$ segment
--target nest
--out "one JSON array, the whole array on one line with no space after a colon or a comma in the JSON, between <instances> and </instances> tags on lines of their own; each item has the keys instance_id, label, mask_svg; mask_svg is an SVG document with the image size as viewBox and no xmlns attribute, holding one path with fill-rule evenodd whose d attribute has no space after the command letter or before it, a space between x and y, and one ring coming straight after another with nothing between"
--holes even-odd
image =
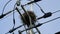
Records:
<instances>
[{"instance_id":1,"label":"nest","mask_svg":"<svg viewBox=\"0 0 60 34\"><path fill-rule=\"evenodd\" d=\"M21 17L22 20L24 24L26 24L29 28L30 24L30 23L28 15L25 13L21 14L24 16L25 20ZM27 11L31 18L31 20L32 24L36 22L36 14L35 16L34 12L30 11Z\"/></svg>"}]
</instances>

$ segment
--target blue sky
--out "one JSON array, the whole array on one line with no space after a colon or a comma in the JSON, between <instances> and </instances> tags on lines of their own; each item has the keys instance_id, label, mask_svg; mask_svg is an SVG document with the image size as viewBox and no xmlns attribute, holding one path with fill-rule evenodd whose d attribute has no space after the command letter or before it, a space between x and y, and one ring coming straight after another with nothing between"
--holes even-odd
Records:
<instances>
[{"instance_id":1,"label":"blue sky","mask_svg":"<svg viewBox=\"0 0 60 34\"><path fill-rule=\"evenodd\" d=\"M60 31L60 19L57 19L57 20L50 22L39 27L38 27L41 33L42 34L54 34L56 32ZM60 10L60 0L41 0L43 1L37 3L42 7L42 8L45 12L45 13L49 12L53 12L52 13L58 10ZM13 19L12 21L13 16L11 12L10 14L5 17L2 19L0 19L0 34L4 34L10 30L13 26ZM37 24L38 23L42 23L52 19L60 16L60 12L53 14L51 17L47 18L43 19L45 18L38 20ZM6 7L4 11L4 13L6 13L11 10L12 10L14 5L16 1L17 0L12 0ZM37 18L43 15L44 15L39 9L39 7L34 4L33 7L34 12L37 16ZM18 25L22 25L22 22L18 13L18 12L15 11L15 15L16 23L15 27L20 26ZM0 16L2 12L2 10L3 8L7 1L8 2L10 0L0 0ZM23 28L25 27L21 27L21 28L15 31L15 34L18 34L18 32L16 31L21 30L25 29ZM26 0L22 0L22 4L26 3L27 1ZM28 8L30 7L28 6L26 6L27 11L28 10L30 10ZM22 33L25 34L25 33L26 32ZM38 10L37 11L37 9L38 9ZM22 12L21 11L21 13L22 13ZM16 18L16 16L17 16L17 17ZM37 32L37 34L38 34L38 33Z\"/></svg>"}]
</instances>

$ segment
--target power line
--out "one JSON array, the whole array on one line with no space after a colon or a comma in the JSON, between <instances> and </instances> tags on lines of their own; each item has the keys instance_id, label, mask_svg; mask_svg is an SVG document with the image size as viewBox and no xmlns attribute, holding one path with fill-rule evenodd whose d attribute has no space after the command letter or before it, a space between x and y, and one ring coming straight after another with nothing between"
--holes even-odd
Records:
<instances>
[{"instance_id":1,"label":"power line","mask_svg":"<svg viewBox=\"0 0 60 34\"><path fill-rule=\"evenodd\" d=\"M13 29L12 29L8 32L5 34L10 33L14 32L16 29L17 29L25 25L27 24L25 24L21 25L15 28L14 29L15 23L15 19L14 14L14 10L18 10L16 11L20 14L21 18L22 16L25 21L26 21L24 17L22 15L19 11L20 10L16 7L15 6L15 5L20 6L20 2L16 1L18 2L14 5L14 9L13 10L8 12L5 14L3 14L5 8L7 4L11 1L13 0L11 0L7 2L3 8L2 13L2 15L0 15L0 19L9 14L12 12L13 12L13 22L14 24ZM28 16L29 17L29 15L26 11L23 6L24 6L34 3L39 7L43 14L44 12L44 15L43 16L36 19L37 20L41 19L42 18L47 18L51 16L52 16L52 14L59 12L60 12L60 10L56 11L52 13L51 12L45 13L43 10L36 2L40 1L42 0L36 0L32 1L24 5L21 5L21 7ZM37 25L35 25L32 27L31 27L19 32L19 33L22 32L35 28L36 28L42 25L55 20L60 18L60 17L56 17L58 18L55 18L51 20L45 22ZM29 19L30 19L31 18L29 18ZM39 31L38 30L38 32L39 32Z\"/></svg>"},{"instance_id":2,"label":"power line","mask_svg":"<svg viewBox=\"0 0 60 34\"><path fill-rule=\"evenodd\" d=\"M0 15L0 19L1 19L12 12L13 11L15 10L12 10L2 15Z\"/></svg>"},{"instance_id":3,"label":"power line","mask_svg":"<svg viewBox=\"0 0 60 34\"><path fill-rule=\"evenodd\" d=\"M52 14L59 12L60 12L60 10L58 10L52 13L50 12L46 13L41 17L37 18L37 20L44 18L46 18L52 16Z\"/></svg>"},{"instance_id":4,"label":"power line","mask_svg":"<svg viewBox=\"0 0 60 34\"><path fill-rule=\"evenodd\" d=\"M9 2L13 1L11 0L9 0L4 6L2 11L2 15L3 15L5 8Z\"/></svg>"},{"instance_id":5,"label":"power line","mask_svg":"<svg viewBox=\"0 0 60 34\"><path fill-rule=\"evenodd\" d=\"M35 26L22 31L20 32L23 32L27 30L29 30L33 28L35 28L47 23L55 20L60 18L60 17L56 17L58 18L55 18L51 20L45 22L37 25ZM17 29L23 26L22 24L21 26L19 26L9 31L9 33L11 33Z\"/></svg>"},{"instance_id":6,"label":"power line","mask_svg":"<svg viewBox=\"0 0 60 34\"><path fill-rule=\"evenodd\" d=\"M5 16L10 13L13 11L11 11L9 12L3 15L5 15ZM11 32L18 28L22 27L21 26L16 28L15 29L10 31ZM54 20L60 18L59 16L58 18L52 19ZM59 11L59 10L55 12L52 13L60 12ZM52 21L51 19L50 21L46 21L48 22ZM45 23L46 23L46 22L45 21ZM22 26L23 26L23 25L22 24Z\"/></svg>"},{"instance_id":7,"label":"power line","mask_svg":"<svg viewBox=\"0 0 60 34\"><path fill-rule=\"evenodd\" d=\"M45 14L45 13L41 7L36 3L35 3L40 9L43 14Z\"/></svg>"},{"instance_id":8,"label":"power line","mask_svg":"<svg viewBox=\"0 0 60 34\"><path fill-rule=\"evenodd\" d=\"M43 23L37 25L31 28L25 29L27 30L38 27L44 24L55 20L60 18L60 17L58 17L56 18ZM22 32L26 31L24 30L22 31L20 32Z\"/></svg>"},{"instance_id":9,"label":"power line","mask_svg":"<svg viewBox=\"0 0 60 34\"><path fill-rule=\"evenodd\" d=\"M53 12L53 14L59 12L60 12L60 10L56 10L58 11Z\"/></svg>"},{"instance_id":10,"label":"power line","mask_svg":"<svg viewBox=\"0 0 60 34\"><path fill-rule=\"evenodd\" d=\"M35 0L33 1L32 1L24 5L24 6L34 3L41 1L42 0Z\"/></svg>"}]
</instances>

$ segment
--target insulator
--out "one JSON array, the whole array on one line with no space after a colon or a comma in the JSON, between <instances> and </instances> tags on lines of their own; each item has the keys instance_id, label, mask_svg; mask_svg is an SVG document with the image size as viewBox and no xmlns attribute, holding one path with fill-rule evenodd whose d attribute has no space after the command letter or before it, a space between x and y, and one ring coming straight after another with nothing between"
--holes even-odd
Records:
<instances>
[{"instance_id":1,"label":"insulator","mask_svg":"<svg viewBox=\"0 0 60 34\"><path fill-rule=\"evenodd\" d=\"M49 13L45 13L43 16L43 18L47 18L53 15L52 14L51 12L47 12Z\"/></svg>"},{"instance_id":2,"label":"insulator","mask_svg":"<svg viewBox=\"0 0 60 34\"><path fill-rule=\"evenodd\" d=\"M20 1L17 1L16 5L17 3L17 6L20 6Z\"/></svg>"}]
</instances>

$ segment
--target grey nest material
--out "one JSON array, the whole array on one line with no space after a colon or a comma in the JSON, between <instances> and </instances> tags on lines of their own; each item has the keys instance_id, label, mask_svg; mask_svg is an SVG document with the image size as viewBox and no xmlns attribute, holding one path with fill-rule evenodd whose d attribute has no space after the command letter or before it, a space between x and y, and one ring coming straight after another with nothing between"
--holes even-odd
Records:
<instances>
[{"instance_id":1,"label":"grey nest material","mask_svg":"<svg viewBox=\"0 0 60 34\"><path fill-rule=\"evenodd\" d=\"M21 17L23 23L27 25L29 28L30 24L30 23L28 15L25 13L21 14L24 16L25 20ZM32 23L33 25L36 21L36 14L35 16L34 12L30 11L27 11L31 18Z\"/></svg>"}]
</instances>

